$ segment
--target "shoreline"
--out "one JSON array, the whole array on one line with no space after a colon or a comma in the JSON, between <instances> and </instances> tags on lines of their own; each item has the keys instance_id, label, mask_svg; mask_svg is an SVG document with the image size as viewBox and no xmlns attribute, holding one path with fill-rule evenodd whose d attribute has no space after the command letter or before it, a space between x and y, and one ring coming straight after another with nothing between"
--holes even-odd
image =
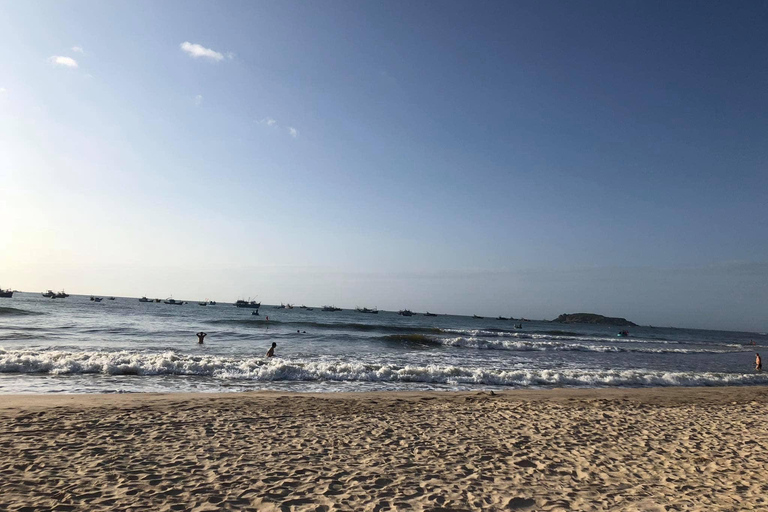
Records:
<instances>
[{"instance_id":1,"label":"shoreline","mask_svg":"<svg viewBox=\"0 0 768 512\"><path fill-rule=\"evenodd\" d=\"M0 509L16 510L27 506L50 509L261 510L663 510L666 505L678 510L755 510L767 508L765 468L768 463L768 423L764 419L768 398L768 385L701 388L561 388L541 390L324 393L253 392L231 393L145 393L65 395L0 395Z\"/></svg>"}]
</instances>

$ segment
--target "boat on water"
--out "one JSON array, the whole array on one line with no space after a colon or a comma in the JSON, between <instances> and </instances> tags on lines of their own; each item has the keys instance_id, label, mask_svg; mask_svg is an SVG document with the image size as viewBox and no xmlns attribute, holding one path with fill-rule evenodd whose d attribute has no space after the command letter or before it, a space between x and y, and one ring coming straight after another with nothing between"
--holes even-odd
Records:
<instances>
[{"instance_id":1,"label":"boat on water","mask_svg":"<svg viewBox=\"0 0 768 512\"><path fill-rule=\"evenodd\" d=\"M286 307L286 305L282 303L281 302L280 306L275 306L275 309L285 309Z\"/></svg>"},{"instance_id":2,"label":"boat on water","mask_svg":"<svg viewBox=\"0 0 768 512\"><path fill-rule=\"evenodd\" d=\"M235 302L235 306L241 308L259 309L262 303L254 301L238 300Z\"/></svg>"},{"instance_id":3,"label":"boat on water","mask_svg":"<svg viewBox=\"0 0 768 512\"><path fill-rule=\"evenodd\" d=\"M288 303L289 304L286 304L287 309L294 309L294 306L292 304Z\"/></svg>"},{"instance_id":4,"label":"boat on water","mask_svg":"<svg viewBox=\"0 0 768 512\"><path fill-rule=\"evenodd\" d=\"M116 300L115 297L111 296L107 298L109 299L108 300L112 301Z\"/></svg>"},{"instance_id":5,"label":"boat on water","mask_svg":"<svg viewBox=\"0 0 768 512\"><path fill-rule=\"evenodd\" d=\"M96 297L93 299L95 303L96 301L97 303L102 301L104 299L100 297Z\"/></svg>"},{"instance_id":6,"label":"boat on water","mask_svg":"<svg viewBox=\"0 0 768 512\"><path fill-rule=\"evenodd\" d=\"M164 301L165 304L174 305L182 305L185 303L182 301L176 301L175 299L171 298L168 299Z\"/></svg>"},{"instance_id":7,"label":"boat on water","mask_svg":"<svg viewBox=\"0 0 768 512\"><path fill-rule=\"evenodd\" d=\"M398 311L400 312L397 313L402 316L407 316L409 317L414 315L415 314L411 311L407 309L406 309Z\"/></svg>"},{"instance_id":8,"label":"boat on water","mask_svg":"<svg viewBox=\"0 0 768 512\"><path fill-rule=\"evenodd\" d=\"M435 317L439 315L432 313L431 313L427 311L424 315L424 316L429 317Z\"/></svg>"},{"instance_id":9,"label":"boat on water","mask_svg":"<svg viewBox=\"0 0 768 512\"><path fill-rule=\"evenodd\" d=\"M473 318L478 319L483 319L486 317L475 315L473 315Z\"/></svg>"},{"instance_id":10,"label":"boat on water","mask_svg":"<svg viewBox=\"0 0 768 512\"><path fill-rule=\"evenodd\" d=\"M341 311L341 308L338 308L334 306L327 306L327 305L322 307L322 311L331 311L329 312Z\"/></svg>"},{"instance_id":11,"label":"boat on water","mask_svg":"<svg viewBox=\"0 0 768 512\"><path fill-rule=\"evenodd\" d=\"M12 289L9 289L5 290L1 288L0 289L0 298L12 298L13 293L14 293Z\"/></svg>"},{"instance_id":12,"label":"boat on water","mask_svg":"<svg viewBox=\"0 0 768 512\"><path fill-rule=\"evenodd\" d=\"M511 319L506 317L500 316L496 318L498 319L496 320L508 320Z\"/></svg>"},{"instance_id":13,"label":"boat on water","mask_svg":"<svg viewBox=\"0 0 768 512\"><path fill-rule=\"evenodd\" d=\"M49 289L47 292L43 293L42 294L43 297L51 298L55 298L56 293Z\"/></svg>"},{"instance_id":14,"label":"boat on water","mask_svg":"<svg viewBox=\"0 0 768 512\"><path fill-rule=\"evenodd\" d=\"M155 299L154 300L155 303L160 303L161 301L161 299L157 298Z\"/></svg>"},{"instance_id":15,"label":"boat on water","mask_svg":"<svg viewBox=\"0 0 768 512\"><path fill-rule=\"evenodd\" d=\"M208 304L208 302L204 301L200 302L198 302L198 305L203 306L207 306Z\"/></svg>"},{"instance_id":16,"label":"boat on water","mask_svg":"<svg viewBox=\"0 0 768 512\"><path fill-rule=\"evenodd\" d=\"M145 303L149 302L153 302L153 300L152 299L148 299L146 296L144 296L137 300L139 300L139 302Z\"/></svg>"},{"instance_id":17,"label":"boat on water","mask_svg":"<svg viewBox=\"0 0 768 512\"><path fill-rule=\"evenodd\" d=\"M309 307L305 307L303 308L307 311L312 311L315 309L310 307Z\"/></svg>"},{"instance_id":18,"label":"boat on water","mask_svg":"<svg viewBox=\"0 0 768 512\"><path fill-rule=\"evenodd\" d=\"M217 305L216 301L211 300L211 301L208 302L209 305Z\"/></svg>"},{"instance_id":19,"label":"boat on water","mask_svg":"<svg viewBox=\"0 0 768 512\"><path fill-rule=\"evenodd\" d=\"M356 311L361 313L378 314L378 309L376 308L370 309L365 307L361 308L357 307Z\"/></svg>"}]
</instances>

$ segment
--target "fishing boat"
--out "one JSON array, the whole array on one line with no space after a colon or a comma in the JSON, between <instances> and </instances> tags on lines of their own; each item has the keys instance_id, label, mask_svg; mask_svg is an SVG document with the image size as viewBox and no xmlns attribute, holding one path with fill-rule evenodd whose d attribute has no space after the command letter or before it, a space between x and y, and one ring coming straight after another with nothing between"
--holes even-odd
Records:
<instances>
[{"instance_id":1,"label":"fishing boat","mask_svg":"<svg viewBox=\"0 0 768 512\"><path fill-rule=\"evenodd\" d=\"M400 312L397 313L402 316L406 316L409 317L414 315L415 314L411 311L407 309L406 309L398 311Z\"/></svg>"},{"instance_id":2,"label":"fishing boat","mask_svg":"<svg viewBox=\"0 0 768 512\"><path fill-rule=\"evenodd\" d=\"M211 300L211 301L208 302L209 305L217 305L216 301Z\"/></svg>"},{"instance_id":3,"label":"fishing boat","mask_svg":"<svg viewBox=\"0 0 768 512\"><path fill-rule=\"evenodd\" d=\"M431 313L427 311L424 315L424 316L429 317L435 317L439 315L432 313Z\"/></svg>"},{"instance_id":4,"label":"fishing boat","mask_svg":"<svg viewBox=\"0 0 768 512\"><path fill-rule=\"evenodd\" d=\"M12 289L9 289L5 290L1 288L0 289L0 298L12 298L13 293L14 293Z\"/></svg>"},{"instance_id":5,"label":"fishing boat","mask_svg":"<svg viewBox=\"0 0 768 512\"><path fill-rule=\"evenodd\" d=\"M108 300L113 301L115 300L115 297L114 296L110 296L109 298L108 296Z\"/></svg>"},{"instance_id":6,"label":"fishing boat","mask_svg":"<svg viewBox=\"0 0 768 512\"><path fill-rule=\"evenodd\" d=\"M355 311L362 313L374 314L378 314L378 309L376 308L370 309L365 307L361 308L357 307Z\"/></svg>"},{"instance_id":7,"label":"fishing boat","mask_svg":"<svg viewBox=\"0 0 768 512\"><path fill-rule=\"evenodd\" d=\"M475 315L473 315L473 318L478 319L483 319L486 317Z\"/></svg>"},{"instance_id":8,"label":"fishing boat","mask_svg":"<svg viewBox=\"0 0 768 512\"><path fill-rule=\"evenodd\" d=\"M286 305L282 303L281 302L280 306L275 306L275 309L285 309L286 307Z\"/></svg>"},{"instance_id":9,"label":"fishing boat","mask_svg":"<svg viewBox=\"0 0 768 512\"><path fill-rule=\"evenodd\" d=\"M334 306L327 306L327 305L322 307L322 311L331 311L329 312L341 311L341 308L338 308Z\"/></svg>"},{"instance_id":10,"label":"fishing boat","mask_svg":"<svg viewBox=\"0 0 768 512\"><path fill-rule=\"evenodd\" d=\"M62 290L61 292L58 292L53 295L52 298L66 298L71 296Z\"/></svg>"},{"instance_id":11,"label":"fishing boat","mask_svg":"<svg viewBox=\"0 0 768 512\"><path fill-rule=\"evenodd\" d=\"M97 303L102 301L104 299L100 297L94 297L94 302L98 302Z\"/></svg>"},{"instance_id":12,"label":"fishing boat","mask_svg":"<svg viewBox=\"0 0 768 512\"><path fill-rule=\"evenodd\" d=\"M144 296L137 300L139 300L139 302L145 303L149 302L153 302L153 300L152 299L148 299L146 296Z\"/></svg>"},{"instance_id":13,"label":"fishing boat","mask_svg":"<svg viewBox=\"0 0 768 512\"><path fill-rule=\"evenodd\" d=\"M155 299L154 300L155 303L160 303L161 301L161 299L157 298Z\"/></svg>"},{"instance_id":14,"label":"fishing boat","mask_svg":"<svg viewBox=\"0 0 768 512\"><path fill-rule=\"evenodd\" d=\"M242 308L259 309L262 303L254 301L238 300L237 300L235 304L236 307Z\"/></svg>"},{"instance_id":15,"label":"fishing boat","mask_svg":"<svg viewBox=\"0 0 768 512\"><path fill-rule=\"evenodd\" d=\"M43 293L42 294L43 297L51 298L55 298L56 293L49 289L47 292Z\"/></svg>"},{"instance_id":16,"label":"fishing boat","mask_svg":"<svg viewBox=\"0 0 768 512\"><path fill-rule=\"evenodd\" d=\"M171 298L164 300L165 305L166 304L173 305L182 305L185 303L182 301L176 301L175 299Z\"/></svg>"},{"instance_id":17,"label":"fishing boat","mask_svg":"<svg viewBox=\"0 0 768 512\"><path fill-rule=\"evenodd\" d=\"M204 301L200 302L198 302L198 305L203 306L207 306L208 304L208 302Z\"/></svg>"}]
</instances>

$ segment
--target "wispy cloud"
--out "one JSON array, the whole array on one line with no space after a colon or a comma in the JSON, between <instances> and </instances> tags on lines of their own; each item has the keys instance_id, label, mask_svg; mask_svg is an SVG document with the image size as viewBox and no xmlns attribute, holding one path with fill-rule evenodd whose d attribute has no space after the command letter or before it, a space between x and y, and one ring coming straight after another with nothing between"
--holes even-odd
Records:
<instances>
[{"instance_id":1,"label":"wispy cloud","mask_svg":"<svg viewBox=\"0 0 768 512\"><path fill-rule=\"evenodd\" d=\"M293 138L297 138L299 135L299 134L298 130L293 127L288 127L288 132Z\"/></svg>"},{"instance_id":2,"label":"wispy cloud","mask_svg":"<svg viewBox=\"0 0 768 512\"><path fill-rule=\"evenodd\" d=\"M181 50L185 52L193 58L199 58L201 57L219 62L225 58L223 54L198 44L187 42L180 43Z\"/></svg>"},{"instance_id":3,"label":"wispy cloud","mask_svg":"<svg viewBox=\"0 0 768 512\"><path fill-rule=\"evenodd\" d=\"M79 53L84 53L83 48L78 46L74 46L70 49L73 51Z\"/></svg>"},{"instance_id":4,"label":"wispy cloud","mask_svg":"<svg viewBox=\"0 0 768 512\"><path fill-rule=\"evenodd\" d=\"M72 68L78 68L78 64L75 60L70 57L62 56L52 56L48 59L51 64L56 66L60 66Z\"/></svg>"},{"instance_id":5,"label":"wispy cloud","mask_svg":"<svg viewBox=\"0 0 768 512\"><path fill-rule=\"evenodd\" d=\"M277 123L277 121L271 118L267 117L259 121L260 124L263 124L271 127L276 125Z\"/></svg>"},{"instance_id":6,"label":"wispy cloud","mask_svg":"<svg viewBox=\"0 0 768 512\"><path fill-rule=\"evenodd\" d=\"M203 96L201 95L196 95L194 99L194 104L197 106L201 105L201 104L203 100Z\"/></svg>"}]
</instances>

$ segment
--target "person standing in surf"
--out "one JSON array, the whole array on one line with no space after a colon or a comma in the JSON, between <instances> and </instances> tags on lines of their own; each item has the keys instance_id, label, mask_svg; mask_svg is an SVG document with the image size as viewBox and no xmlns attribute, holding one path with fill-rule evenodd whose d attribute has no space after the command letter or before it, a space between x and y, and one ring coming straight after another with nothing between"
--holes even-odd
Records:
<instances>
[{"instance_id":1,"label":"person standing in surf","mask_svg":"<svg viewBox=\"0 0 768 512\"><path fill-rule=\"evenodd\" d=\"M204 339L207 335L207 333L200 331L202 332L198 332L196 335L198 338L198 344L204 344Z\"/></svg>"},{"instance_id":2,"label":"person standing in surf","mask_svg":"<svg viewBox=\"0 0 768 512\"><path fill-rule=\"evenodd\" d=\"M759 353L756 353L755 366L755 370L757 371L761 371L762 369L762 362L761 357Z\"/></svg>"},{"instance_id":3,"label":"person standing in surf","mask_svg":"<svg viewBox=\"0 0 768 512\"><path fill-rule=\"evenodd\" d=\"M274 355L274 351L276 347L276 343L274 341L269 349L266 354L266 357L273 357Z\"/></svg>"}]
</instances>

